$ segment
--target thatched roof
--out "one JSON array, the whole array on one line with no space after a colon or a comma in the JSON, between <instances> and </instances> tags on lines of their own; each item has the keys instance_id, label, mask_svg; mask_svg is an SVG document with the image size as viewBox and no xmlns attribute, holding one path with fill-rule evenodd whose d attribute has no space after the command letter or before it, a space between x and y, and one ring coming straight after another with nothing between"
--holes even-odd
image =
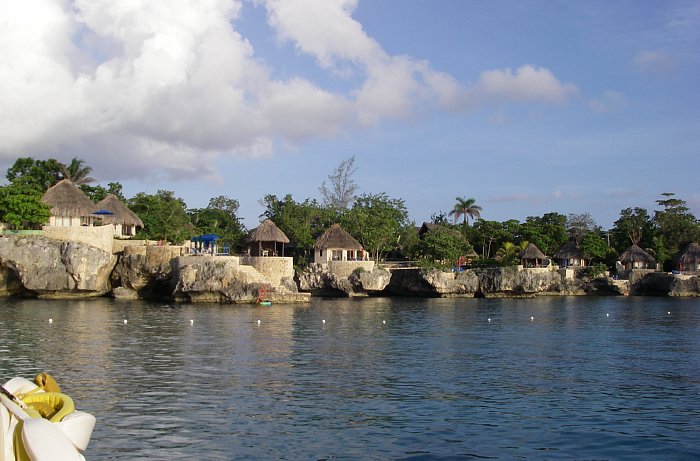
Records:
<instances>
[{"instance_id":1,"label":"thatched roof","mask_svg":"<svg viewBox=\"0 0 700 461\"><path fill-rule=\"evenodd\" d=\"M656 263L655 258L650 255L636 244L634 244L626 250L619 258L619 262L624 263L628 263L641 262L653 264Z\"/></svg>"},{"instance_id":2,"label":"thatched roof","mask_svg":"<svg viewBox=\"0 0 700 461\"><path fill-rule=\"evenodd\" d=\"M248 238L248 242L275 242L288 243L290 242L286 235L269 219L263 222L255 229L251 232Z\"/></svg>"},{"instance_id":3,"label":"thatched roof","mask_svg":"<svg viewBox=\"0 0 700 461\"><path fill-rule=\"evenodd\" d=\"M88 196L68 179L64 179L59 182L47 190L43 196L42 201L51 207L50 212L52 216L65 217L84 217L89 216L98 209Z\"/></svg>"},{"instance_id":4,"label":"thatched roof","mask_svg":"<svg viewBox=\"0 0 700 461\"><path fill-rule=\"evenodd\" d=\"M575 241L571 240L562 246L562 248L554 255L554 259L560 260L577 258L582 260L583 254L580 248L576 245Z\"/></svg>"},{"instance_id":5,"label":"thatched roof","mask_svg":"<svg viewBox=\"0 0 700 461\"><path fill-rule=\"evenodd\" d=\"M337 224L333 224L330 228L325 231L316 241L314 249L321 250L332 248L352 250L362 250L363 248L361 244Z\"/></svg>"},{"instance_id":6,"label":"thatched roof","mask_svg":"<svg viewBox=\"0 0 700 461\"><path fill-rule=\"evenodd\" d=\"M109 194L104 199L97 203L96 208L99 210L107 210L113 213L112 215L106 215L102 217L102 221L106 223L126 225L131 225L140 227L144 226L143 221L113 194Z\"/></svg>"},{"instance_id":7,"label":"thatched roof","mask_svg":"<svg viewBox=\"0 0 700 461\"><path fill-rule=\"evenodd\" d=\"M686 248L681 255L679 259L682 264L691 264L700 262L700 245L694 243L690 243Z\"/></svg>"},{"instance_id":8,"label":"thatched roof","mask_svg":"<svg viewBox=\"0 0 700 461\"><path fill-rule=\"evenodd\" d=\"M423 236L423 234L436 228L438 226L437 225L431 222L423 222L422 226L418 229L418 232L419 236Z\"/></svg>"},{"instance_id":9,"label":"thatched roof","mask_svg":"<svg viewBox=\"0 0 700 461\"><path fill-rule=\"evenodd\" d=\"M519 259L545 259L546 257L536 245L530 242L527 247L519 254Z\"/></svg>"}]
</instances>

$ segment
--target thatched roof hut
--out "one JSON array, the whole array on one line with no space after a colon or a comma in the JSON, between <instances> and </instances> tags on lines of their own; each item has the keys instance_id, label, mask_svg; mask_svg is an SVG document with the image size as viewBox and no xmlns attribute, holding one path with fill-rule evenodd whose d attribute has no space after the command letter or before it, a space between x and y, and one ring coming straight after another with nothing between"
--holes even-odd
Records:
<instances>
[{"instance_id":1,"label":"thatched roof hut","mask_svg":"<svg viewBox=\"0 0 700 461\"><path fill-rule=\"evenodd\" d=\"M104 215L100 217L104 223L110 223L115 225L115 233L122 235L135 235L135 227L143 227L144 225L141 219L114 195L109 193L104 199L97 203L96 208L99 210L106 210L111 212L111 215Z\"/></svg>"},{"instance_id":2,"label":"thatched roof hut","mask_svg":"<svg viewBox=\"0 0 700 461\"><path fill-rule=\"evenodd\" d=\"M696 243L690 243L686 248L681 254L679 260L679 269L683 271L694 272L700 271L700 246Z\"/></svg>"},{"instance_id":3,"label":"thatched roof hut","mask_svg":"<svg viewBox=\"0 0 700 461\"><path fill-rule=\"evenodd\" d=\"M583 253L574 240L570 240L564 244L558 252L554 255L553 259L559 262L560 266L568 267L571 266L585 266L585 261L583 257Z\"/></svg>"},{"instance_id":4,"label":"thatched roof hut","mask_svg":"<svg viewBox=\"0 0 700 461\"><path fill-rule=\"evenodd\" d=\"M362 250L363 248L359 242L337 224L333 224L330 228L325 231L315 242L315 249L322 250L332 248L355 250Z\"/></svg>"},{"instance_id":5,"label":"thatched roof hut","mask_svg":"<svg viewBox=\"0 0 700 461\"><path fill-rule=\"evenodd\" d=\"M316 241L314 248L315 249L314 262L323 264L329 261L355 261L364 259L364 248L359 242L337 224L334 224L321 235Z\"/></svg>"},{"instance_id":6,"label":"thatched roof hut","mask_svg":"<svg viewBox=\"0 0 700 461\"><path fill-rule=\"evenodd\" d=\"M625 269L641 269L654 268L656 264L656 259L637 245L633 244L619 257L618 261L624 265Z\"/></svg>"},{"instance_id":7,"label":"thatched roof hut","mask_svg":"<svg viewBox=\"0 0 700 461\"><path fill-rule=\"evenodd\" d=\"M50 214L50 225L69 226L91 225L93 219L92 214L97 210L96 206L85 193L68 179L64 179L48 189L42 197L42 201L51 207Z\"/></svg>"},{"instance_id":8,"label":"thatched roof hut","mask_svg":"<svg viewBox=\"0 0 700 461\"><path fill-rule=\"evenodd\" d=\"M284 244L291 242L288 238L271 220L267 219L249 234L247 241L252 256L277 256L278 243L281 243L282 253L284 257Z\"/></svg>"},{"instance_id":9,"label":"thatched roof hut","mask_svg":"<svg viewBox=\"0 0 700 461\"><path fill-rule=\"evenodd\" d=\"M520 252L519 257L521 261L521 265L525 267L541 267L543 261L547 258L536 245L530 242L527 247L522 251Z\"/></svg>"},{"instance_id":10,"label":"thatched roof hut","mask_svg":"<svg viewBox=\"0 0 700 461\"><path fill-rule=\"evenodd\" d=\"M425 234L430 231L438 227L438 225L431 222L424 222L421 226L418 231L419 238L421 238L422 239Z\"/></svg>"}]
</instances>

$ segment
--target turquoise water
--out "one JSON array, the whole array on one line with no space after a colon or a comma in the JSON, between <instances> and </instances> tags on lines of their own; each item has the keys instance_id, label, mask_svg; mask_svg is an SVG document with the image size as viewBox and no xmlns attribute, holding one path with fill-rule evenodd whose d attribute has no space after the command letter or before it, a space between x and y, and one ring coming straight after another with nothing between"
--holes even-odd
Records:
<instances>
[{"instance_id":1,"label":"turquoise water","mask_svg":"<svg viewBox=\"0 0 700 461\"><path fill-rule=\"evenodd\" d=\"M471 459L700 459L700 300L660 298L549 298L516 300L468 299L411 299L315 300L306 306L167 305L107 300L73 301L0 300L0 379L33 375L41 370L52 373L81 408L98 416L98 423L86 455L88 459Z\"/></svg>"}]
</instances>

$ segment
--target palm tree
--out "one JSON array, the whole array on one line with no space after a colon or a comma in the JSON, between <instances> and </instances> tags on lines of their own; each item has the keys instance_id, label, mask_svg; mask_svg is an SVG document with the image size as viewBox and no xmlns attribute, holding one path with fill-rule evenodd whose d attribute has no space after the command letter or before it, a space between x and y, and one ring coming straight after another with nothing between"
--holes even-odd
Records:
<instances>
[{"instance_id":1,"label":"palm tree","mask_svg":"<svg viewBox=\"0 0 700 461\"><path fill-rule=\"evenodd\" d=\"M464 228L466 228L469 216L473 219L480 218L481 207L475 204L475 199L469 198L457 197L453 210L449 212L449 216L454 216L455 224L462 216Z\"/></svg>"},{"instance_id":2,"label":"palm tree","mask_svg":"<svg viewBox=\"0 0 700 461\"><path fill-rule=\"evenodd\" d=\"M524 250L529 244L526 240L520 243L522 244L517 245L511 242L505 242L502 246L497 252L496 259L502 262L507 265L511 265L515 263L520 252Z\"/></svg>"},{"instance_id":3,"label":"palm tree","mask_svg":"<svg viewBox=\"0 0 700 461\"><path fill-rule=\"evenodd\" d=\"M92 168L86 165L84 160L76 158L73 158L69 165L61 164L61 172L63 175L64 179L68 179L76 185L84 185L97 181L88 175L92 172Z\"/></svg>"}]
</instances>

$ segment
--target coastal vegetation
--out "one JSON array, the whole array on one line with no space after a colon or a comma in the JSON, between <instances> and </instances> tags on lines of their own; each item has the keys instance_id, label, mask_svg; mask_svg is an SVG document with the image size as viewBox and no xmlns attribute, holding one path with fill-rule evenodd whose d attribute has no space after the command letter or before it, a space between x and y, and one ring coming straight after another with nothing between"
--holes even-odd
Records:
<instances>
[{"instance_id":1,"label":"coastal vegetation","mask_svg":"<svg viewBox=\"0 0 700 461\"><path fill-rule=\"evenodd\" d=\"M319 188L323 202L308 198L298 201L290 193L284 196L266 195L259 202L264 209L259 218L272 220L291 240L287 254L293 256L297 266L304 266L312 260L315 240L333 224L338 223L364 247L376 261L388 259L409 260L452 267L461 261L476 266L502 266L516 264L518 254L531 242L547 255L552 256L568 241L574 242L588 261L597 268L612 267L617 257L634 243L655 257L669 271L675 258L689 243L700 241L700 222L690 211L685 201L669 192L662 194L653 212L640 207L623 209L611 229L602 229L588 213L564 215L556 211L528 217L522 222L515 219L497 221L484 219L484 211L474 198L458 197L447 216L442 212L433 214L430 220L431 230L419 237L416 223L410 219L404 200L384 193L360 193L352 175L356 172L355 157L350 157L339 165ZM96 184L91 176L92 170L82 159L74 158L67 166L54 159L42 160L24 157L16 160L6 173L7 184L0 187L0 221L15 229L36 229L48 221L49 208L41 202L42 193L62 179L72 179L95 203L111 193L123 201L144 223L135 238L179 242L203 234L216 234L232 253L241 251L247 231L238 215L239 201L223 195L211 199L206 208L190 208L174 191L160 190L153 194L140 192L130 198L124 197L121 183Z\"/></svg>"}]
</instances>

